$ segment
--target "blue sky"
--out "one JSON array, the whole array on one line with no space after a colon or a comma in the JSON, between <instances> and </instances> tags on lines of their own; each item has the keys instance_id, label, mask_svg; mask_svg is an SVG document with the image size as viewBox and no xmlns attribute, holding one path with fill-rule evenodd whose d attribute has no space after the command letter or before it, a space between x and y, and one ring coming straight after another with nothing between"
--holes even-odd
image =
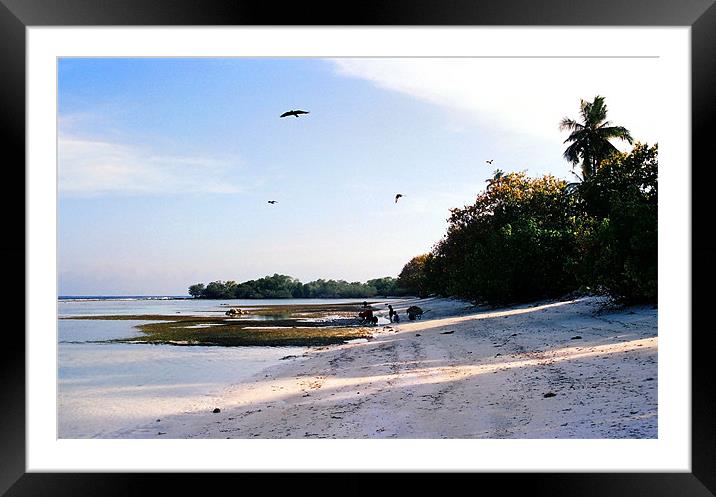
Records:
<instances>
[{"instance_id":1,"label":"blue sky","mask_svg":"<svg viewBox=\"0 0 716 497\"><path fill-rule=\"evenodd\" d=\"M577 117L579 99L605 95L612 120L629 128L635 137L653 144L658 135L654 85L644 84L656 61L640 59L583 60L457 59L61 59L58 66L59 286L60 295L185 294L189 284L220 279L245 280L279 272L307 281L321 277L364 281L373 277L395 276L411 257L427 251L444 234L449 208L471 203L495 168L571 178L569 165L561 158L564 136L557 128L561 116ZM309 109L310 115L281 119L277 116L288 109ZM588 70L599 76L580 78ZM406 195L395 205L396 192Z\"/></svg>"}]
</instances>

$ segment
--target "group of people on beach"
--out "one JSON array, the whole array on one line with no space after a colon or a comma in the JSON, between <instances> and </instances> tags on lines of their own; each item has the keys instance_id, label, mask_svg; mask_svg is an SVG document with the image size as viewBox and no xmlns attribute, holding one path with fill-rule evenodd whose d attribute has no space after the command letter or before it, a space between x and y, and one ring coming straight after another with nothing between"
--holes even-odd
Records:
<instances>
[{"instance_id":1,"label":"group of people on beach","mask_svg":"<svg viewBox=\"0 0 716 497\"><path fill-rule=\"evenodd\" d=\"M377 317L373 315L373 309L369 307L368 303L364 300L363 305L363 309L358 315L360 319L371 324L376 325L378 321ZM424 311L419 306L410 306L406 312L410 320L421 319ZM387 306L389 310L389 321L392 323L399 323L400 319L397 311L394 310L392 305L388 304Z\"/></svg>"},{"instance_id":2,"label":"group of people on beach","mask_svg":"<svg viewBox=\"0 0 716 497\"><path fill-rule=\"evenodd\" d=\"M389 311L389 318L391 323L396 322L394 323L399 323L400 319L398 313L393 309L392 305L388 305Z\"/></svg>"},{"instance_id":3,"label":"group of people on beach","mask_svg":"<svg viewBox=\"0 0 716 497\"><path fill-rule=\"evenodd\" d=\"M366 301L364 301L363 306L364 310L360 311L358 315L360 319L374 325L378 323L378 318L373 315L373 309L369 308L369 307ZM400 319L397 312L393 309L392 305L388 305L389 311L389 319L391 323L399 323Z\"/></svg>"}]
</instances>

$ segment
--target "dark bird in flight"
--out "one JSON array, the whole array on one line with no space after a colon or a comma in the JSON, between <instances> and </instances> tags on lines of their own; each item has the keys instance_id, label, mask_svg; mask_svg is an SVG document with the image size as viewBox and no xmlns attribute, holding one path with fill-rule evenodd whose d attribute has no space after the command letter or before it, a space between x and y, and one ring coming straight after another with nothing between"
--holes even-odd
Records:
<instances>
[{"instance_id":1,"label":"dark bird in flight","mask_svg":"<svg viewBox=\"0 0 716 497\"><path fill-rule=\"evenodd\" d=\"M272 200L269 200L268 203L271 204L275 204L279 201Z\"/></svg>"},{"instance_id":2,"label":"dark bird in flight","mask_svg":"<svg viewBox=\"0 0 716 497\"><path fill-rule=\"evenodd\" d=\"M492 164L493 160L492 159L490 160L486 160L486 163L491 164Z\"/></svg>"},{"instance_id":3,"label":"dark bird in flight","mask_svg":"<svg viewBox=\"0 0 716 497\"><path fill-rule=\"evenodd\" d=\"M397 203L399 199L400 198L404 196L403 194L396 194L395 199L395 203Z\"/></svg>"},{"instance_id":4,"label":"dark bird in flight","mask_svg":"<svg viewBox=\"0 0 716 497\"><path fill-rule=\"evenodd\" d=\"M297 117L301 114L308 114L309 112L310 111L296 110L291 110L287 112L285 112L280 116L281 118L289 116L293 116Z\"/></svg>"}]
</instances>

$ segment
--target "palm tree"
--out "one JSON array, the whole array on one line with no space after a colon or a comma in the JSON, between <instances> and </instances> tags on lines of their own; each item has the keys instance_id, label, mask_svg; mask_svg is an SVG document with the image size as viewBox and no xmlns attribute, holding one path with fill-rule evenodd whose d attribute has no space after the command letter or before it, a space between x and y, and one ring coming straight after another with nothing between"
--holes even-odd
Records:
<instances>
[{"instance_id":1,"label":"palm tree","mask_svg":"<svg viewBox=\"0 0 716 497\"><path fill-rule=\"evenodd\" d=\"M607 113L607 108L604 102L604 97L596 95L593 102L580 101L581 123L565 117L560 123L560 130L572 132L564 143L572 142L562 155L565 159L574 165L578 164L581 158L582 179L586 180L598 169L601 160L617 150L609 140L615 138L625 140L631 144L632 138L629 131L621 126L612 126L610 122L606 121Z\"/></svg>"}]
</instances>

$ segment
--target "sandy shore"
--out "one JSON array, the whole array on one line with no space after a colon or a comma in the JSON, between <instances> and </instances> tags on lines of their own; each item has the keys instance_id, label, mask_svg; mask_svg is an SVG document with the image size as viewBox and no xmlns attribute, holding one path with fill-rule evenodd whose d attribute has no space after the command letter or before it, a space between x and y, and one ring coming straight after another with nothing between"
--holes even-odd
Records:
<instances>
[{"instance_id":1,"label":"sandy shore","mask_svg":"<svg viewBox=\"0 0 716 497\"><path fill-rule=\"evenodd\" d=\"M123 432L121 436L131 438L657 438L657 310L649 306L615 310L600 310L603 300L591 297L568 301L545 303L501 310L481 310L451 299L427 299L418 302L427 312L423 320L411 322L402 317L401 323L378 327L374 339L365 342L313 348L301 356L289 358L245 382L229 387L217 402L218 414L209 409L178 414ZM400 311L416 301L405 301L395 307Z\"/></svg>"}]
</instances>

